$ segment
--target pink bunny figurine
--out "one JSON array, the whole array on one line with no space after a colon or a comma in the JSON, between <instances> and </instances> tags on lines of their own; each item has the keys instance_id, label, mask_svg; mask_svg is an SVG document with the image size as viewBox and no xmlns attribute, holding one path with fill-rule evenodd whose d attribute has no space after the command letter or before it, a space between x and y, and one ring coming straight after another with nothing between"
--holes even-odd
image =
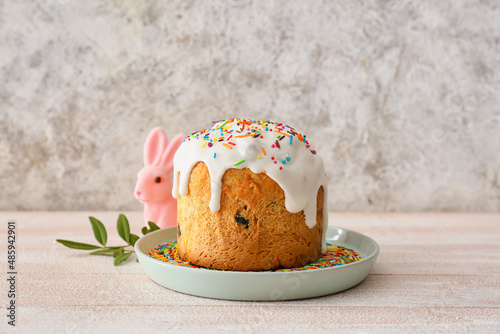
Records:
<instances>
[{"instance_id":1,"label":"pink bunny figurine","mask_svg":"<svg viewBox=\"0 0 500 334\"><path fill-rule=\"evenodd\" d=\"M181 134L177 135L169 144L168 138L164 131L160 128L154 128L149 134L144 146L144 167L139 171L135 188L135 195L138 200L144 204L144 215L146 226L148 221L154 222L161 228L176 226L177 222L177 202L172 196L172 184L171 175L173 171L173 158L176 151L185 136Z\"/></svg>"}]
</instances>

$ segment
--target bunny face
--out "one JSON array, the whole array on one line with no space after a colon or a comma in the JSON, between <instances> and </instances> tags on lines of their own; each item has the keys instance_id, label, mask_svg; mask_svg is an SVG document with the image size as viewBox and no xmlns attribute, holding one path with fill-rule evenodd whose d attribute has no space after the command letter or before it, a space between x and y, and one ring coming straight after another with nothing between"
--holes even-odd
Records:
<instances>
[{"instance_id":1,"label":"bunny face","mask_svg":"<svg viewBox=\"0 0 500 334\"><path fill-rule=\"evenodd\" d=\"M153 203L169 201L175 201L172 196L172 185L171 174L173 170L173 157L177 149L182 142L184 135L178 135L169 143L168 139L164 131L160 128L154 128L149 134L144 146L144 166L137 176L137 181L134 193L136 198L143 203Z\"/></svg>"},{"instance_id":2,"label":"bunny face","mask_svg":"<svg viewBox=\"0 0 500 334\"><path fill-rule=\"evenodd\" d=\"M171 188L172 190L172 183L170 173L164 168L157 166L146 166L137 174L137 183L135 189L135 196L141 203L149 203L160 202L172 199Z\"/></svg>"}]
</instances>

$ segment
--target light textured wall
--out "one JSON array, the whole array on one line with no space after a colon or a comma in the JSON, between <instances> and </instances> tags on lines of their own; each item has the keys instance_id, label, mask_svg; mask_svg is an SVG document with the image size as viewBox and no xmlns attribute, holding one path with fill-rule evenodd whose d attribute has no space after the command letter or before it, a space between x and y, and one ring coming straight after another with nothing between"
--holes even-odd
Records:
<instances>
[{"instance_id":1,"label":"light textured wall","mask_svg":"<svg viewBox=\"0 0 500 334\"><path fill-rule=\"evenodd\" d=\"M135 1L59 0L28 2L0 0L0 154L0 210L133 210L143 208L133 197L135 175L142 165L142 145L150 129L160 125L172 136L178 132L188 133L211 125L211 121L236 116L284 121L305 133L324 160L329 180L329 206L334 211L500 211L500 6L498 1L253 1Z\"/></svg>"}]
</instances>

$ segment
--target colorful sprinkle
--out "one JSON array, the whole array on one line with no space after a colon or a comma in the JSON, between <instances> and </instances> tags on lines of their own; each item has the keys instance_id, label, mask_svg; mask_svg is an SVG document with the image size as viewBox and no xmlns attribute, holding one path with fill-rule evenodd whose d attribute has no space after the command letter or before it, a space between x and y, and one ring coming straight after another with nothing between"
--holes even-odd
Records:
<instances>
[{"instance_id":1,"label":"colorful sprinkle","mask_svg":"<svg viewBox=\"0 0 500 334\"><path fill-rule=\"evenodd\" d=\"M266 150L278 148L283 149L281 146L284 138L289 137L288 145L299 145L301 142L313 154L317 154L311 147L305 136L298 132L293 128L282 123L265 120L252 120L236 118L219 121L211 128L192 133L185 138L184 141L201 140L200 146L205 149L205 147L211 148L224 146L229 149L238 148L239 142L235 139L248 137L251 141L255 138L265 138L267 136L272 136L272 142L266 144L261 147L262 155L253 155L260 159L267 159L267 154ZM288 156L286 158L280 157L284 168L286 163L291 160ZM275 158L271 156L271 160L275 163ZM297 143L293 143L296 136ZM272 132L275 132L274 136Z\"/></svg>"},{"instance_id":2,"label":"colorful sprinkle","mask_svg":"<svg viewBox=\"0 0 500 334\"><path fill-rule=\"evenodd\" d=\"M242 160L234 164L233 166L236 166L241 164L245 162L245 159Z\"/></svg>"},{"instance_id":3,"label":"colorful sprinkle","mask_svg":"<svg viewBox=\"0 0 500 334\"><path fill-rule=\"evenodd\" d=\"M289 134L278 131L277 130L278 133L283 135L286 136L291 136Z\"/></svg>"},{"instance_id":4,"label":"colorful sprinkle","mask_svg":"<svg viewBox=\"0 0 500 334\"><path fill-rule=\"evenodd\" d=\"M271 272L287 272L311 270L335 267L356 262L362 260L362 257L354 250L333 244L327 244L327 252L321 255L317 261L302 267L274 270ZM149 252L150 257L169 264L197 269L207 269L194 265L193 265L186 261L184 261L179 257L177 249L177 242L172 242L160 245L159 245ZM213 271L217 269L209 269Z\"/></svg>"}]
</instances>

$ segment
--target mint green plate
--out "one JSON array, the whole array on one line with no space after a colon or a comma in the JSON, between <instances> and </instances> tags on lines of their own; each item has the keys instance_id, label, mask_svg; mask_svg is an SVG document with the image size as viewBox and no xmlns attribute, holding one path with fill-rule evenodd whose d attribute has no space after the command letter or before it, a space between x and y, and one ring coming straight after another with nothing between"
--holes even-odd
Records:
<instances>
[{"instance_id":1,"label":"mint green plate","mask_svg":"<svg viewBox=\"0 0 500 334\"><path fill-rule=\"evenodd\" d=\"M149 277L158 284L173 290L192 295L219 299L257 301L287 300L309 298L336 293L357 285L367 277L379 253L379 246L374 240L360 233L340 228L330 226L327 231L326 236L327 243L335 244L355 250L361 255L362 260L340 266L303 271L281 272L246 272L210 270L203 268L192 268L166 263L155 259L148 256L148 252L160 244L176 240L176 228L172 227L156 231L146 235L136 242L135 249L139 262Z\"/></svg>"}]
</instances>

